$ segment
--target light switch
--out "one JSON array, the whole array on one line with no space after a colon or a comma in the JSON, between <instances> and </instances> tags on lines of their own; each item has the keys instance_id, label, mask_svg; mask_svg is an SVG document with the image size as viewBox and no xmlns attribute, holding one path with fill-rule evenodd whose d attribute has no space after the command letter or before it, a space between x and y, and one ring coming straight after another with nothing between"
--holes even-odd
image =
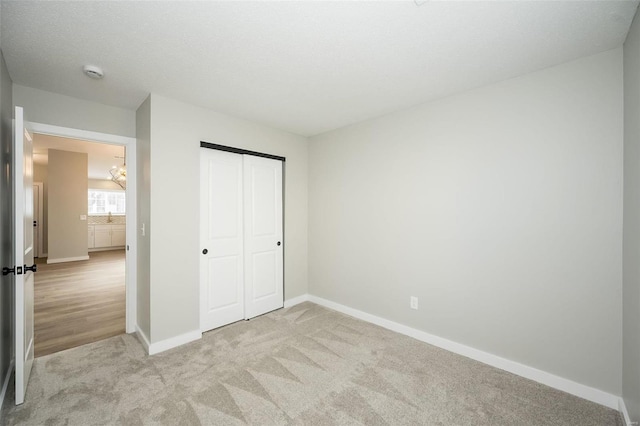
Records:
<instances>
[{"instance_id":1,"label":"light switch","mask_svg":"<svg viewBox=\"0 0 640 426\"><path fill-rule=\"evenodd\" d=\"M87 220L87 215L80 215L80 220L83 221Z\"/></svg>"},{"instance_id":2,"label":"light switch","mask_svg":"<svg viewBox=\"0 0 640 426\"><path fill-rule=\"evenodd\" d=\"M144 235L145 237L145 223L142 223L141 232L143 237Z\"/></svg>"}]
</instances>

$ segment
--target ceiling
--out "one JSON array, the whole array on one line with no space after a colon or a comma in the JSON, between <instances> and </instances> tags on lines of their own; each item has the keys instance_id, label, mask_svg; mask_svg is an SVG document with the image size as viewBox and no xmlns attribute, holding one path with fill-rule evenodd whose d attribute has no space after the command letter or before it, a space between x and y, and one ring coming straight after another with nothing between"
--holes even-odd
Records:
<instances>
[{"instance_id":1,"label":"ceiling","mask_svg":"<svg viewBox=\"0 0 640 426\"><path fill-rule=\"evenodd\" d=\"M314 135L438 98L621 46L637 8L638 1L488 1L454 2L411 0L388 2L112 2L2 1L1 45L13 83L134 110L152 92L306 136ZM91 80L81 73L84 64L101 65L106 75L102 81Z\"/></svg>"},{"instance_id":2,"label":"ceiling","mask_svg":"<svg viewBox=\"0 0 640 426\"><path fill-rule=\"evenodd\" d=\"M39 164L48 164L48 149L56 149L64 151L79 152L88 154L88 179L94 179L105 180L110 179L109 172L110 168L123 164L124 147L115 145L91 142L81 140L34 133L33 138L33 143L34 163Z\"/></svg>"}]
</instances>

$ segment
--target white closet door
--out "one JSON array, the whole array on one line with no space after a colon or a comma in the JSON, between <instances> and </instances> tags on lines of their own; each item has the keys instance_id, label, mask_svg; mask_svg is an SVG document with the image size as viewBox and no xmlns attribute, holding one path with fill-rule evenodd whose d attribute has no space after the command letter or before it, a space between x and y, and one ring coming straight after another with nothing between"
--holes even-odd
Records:
<instances>
[{"instance_id":1,"label":"white closet door","mask_svg":"<svg viewBox=\"0 0 640 426\"><path fill-rule=\"evenodd\" d=\"M201 330L205 331L231 323L245 318L244 302L243 251L243 156L210 149L201 149L201 232L201 260L200 264L201 276Z\"/></svg>"},{"instance_id":2,"label":"white closet door","mask_svg":"<svg viewBox=\"0 0 640 426\"><path fill-rule=\"evenodd\" d=\"M247 155L244 155L244 225L245 297L245 315L248 319L271 311L283 307L283 233L282 190L282 161Z\"/></svg>"}]
</instances>

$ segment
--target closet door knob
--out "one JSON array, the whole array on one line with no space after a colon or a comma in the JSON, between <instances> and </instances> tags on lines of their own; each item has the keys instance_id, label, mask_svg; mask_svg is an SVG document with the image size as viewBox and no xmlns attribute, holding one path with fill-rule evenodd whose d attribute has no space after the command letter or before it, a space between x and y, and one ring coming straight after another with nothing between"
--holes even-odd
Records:
<instances>
[{"instance_id":1,"label":"closet door knob","mask_svg":"<svg viewBox=\"0 0 640 426\"><path fill-rule=\"evenodd\" d=\"M281 243L279 240L277 243L277 246L280 246L281 244Z\"/></svg>"},{"instance_id":2,"label":"closet door knob","mask_svg":"<svg viewBox=\"0 0 640 426\"><path fill-rule=\"evenodd\" d=\"M208 251L206 248L202 250L202 252L205 256L208 252Z\"/></svg>"}]
</instances>

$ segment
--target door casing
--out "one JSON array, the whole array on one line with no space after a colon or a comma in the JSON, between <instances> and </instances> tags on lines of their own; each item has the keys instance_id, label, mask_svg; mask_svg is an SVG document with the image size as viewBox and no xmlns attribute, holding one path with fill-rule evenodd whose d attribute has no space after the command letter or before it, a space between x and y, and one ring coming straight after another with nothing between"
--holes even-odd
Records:
<instances>
[{"instance_id":1,"label":"door casing","mask_svg":"<svg viewBox=\"0 0 640 426\"><path fill-rule=\"evenodd\" d=\"M26 122L24 126L32 132L68 138L86 140L93 142L125 146L127 153L127 178L126 201L127 214L126 231L126 242L128 249L126 253L126 308L126 333L132 333L136 331L137 285L137 207L136 184L136 138L64 127L34 122Z\"/></svg>"},{"instance_id":2,"label":"door casing","mask_svg":"<svg viewBox=\"0 0 640 426\"><path fill-rule=\"evenodd\" d=\"M34 201L37 201L36 206L34 206L34 219L37 223L37 231L34 236L34 248L35 246L34 255L36 257L44 257L45 252L43 246L43 202L43 182L34 182L32 186L37 187L37 194L34 189Z\"/></svg>"}]
</instances>

